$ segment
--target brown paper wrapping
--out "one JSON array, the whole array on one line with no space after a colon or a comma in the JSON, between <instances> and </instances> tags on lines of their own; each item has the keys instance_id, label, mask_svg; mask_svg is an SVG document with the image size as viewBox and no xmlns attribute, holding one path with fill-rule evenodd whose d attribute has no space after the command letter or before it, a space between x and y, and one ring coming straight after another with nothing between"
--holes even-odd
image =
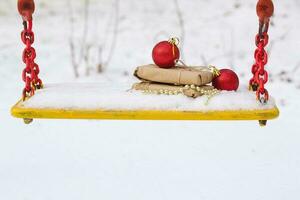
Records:
<instances>
[{"instance_id":1,"label":"brown paper wrapping","mask_svg":"<svg viewBox=\"0 0 300 200\"><path fill-rule=\"evenodd\" d=\"M213 78L213 72L209 71L207 67L185 67L183 66L166 69L160 68L155 65L151 64L152 65L148 65L137 67L137 68L134 73L135 76L140 79L144 81L150 81L159 83L163 83L177 85L192 85L201 86L207 84L211 82Z\"/></svg>"},{"instance_id":2,"label":"brown paper wrapping","mask_svg":"<svg viewBox=\"0 0 300 200\"><path fill-rule=\"evenodd\" d=\"M183 86L179 86L163 84L146 82L143 82L139 83L135 83L132 88L132 89L144 91L148 91L152 93L161 94L179 94L181 93L189 97L197 98L198 97L203 95L204 93L195 89L190 88L187 88ZM201 86L197 88L201 89L199 90L204 89L205 91L212 90L215 88L212 86Z\"/></svg>"}]
</instances>

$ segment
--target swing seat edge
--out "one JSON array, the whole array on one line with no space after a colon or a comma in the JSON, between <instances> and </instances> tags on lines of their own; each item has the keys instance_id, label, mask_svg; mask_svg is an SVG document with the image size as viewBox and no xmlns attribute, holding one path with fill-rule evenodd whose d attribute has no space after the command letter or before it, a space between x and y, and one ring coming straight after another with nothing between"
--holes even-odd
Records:
<instances>
[{"instance_id":1,"label":"swing seat edge","mask_svg":"<svg viewBox=\"0 0 300 200\"><path fill-rule=\"evenodd\" d=\"M270 109L240 110L217 110L203 111L199 110L195 111L185 111L163 110L132 110L110 109L73 109L51 108L26 108L22 106L22 102L20 99L11 109L11 114L13 117L25 119L66 119L107 120L213 120L217 121L240 120L270 120L274 119L278 117L280 112L277 105Z\"/></svg>"}]
</instances>

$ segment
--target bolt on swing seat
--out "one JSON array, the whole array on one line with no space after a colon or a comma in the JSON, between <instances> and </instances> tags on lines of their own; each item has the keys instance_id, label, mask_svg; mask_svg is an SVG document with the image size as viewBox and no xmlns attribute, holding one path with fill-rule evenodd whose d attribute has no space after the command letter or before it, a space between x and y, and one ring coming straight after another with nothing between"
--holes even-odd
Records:
<instances>
[{"instance_id":1,"label":"bolt on swing seat","mask_svg":"<svg viewBox=\"0 0 300 200\"><path fill-rule=\"evenodd\" d=\"M254 77L250 82L251 86L258 85L258 93L247 89L247 87L242 88L236 92L222 92L214 97L206 104L207 98L204 96L196 99L192 99L181 95L174 96L162 95L146 95L139 92L129 91L124 86L112 88L105 87L101 84L93 83L51 84L43 86L38 76L39 71L38 67L34 62L35 52L31 45L34 42L32 28L32 14L34 10L34 4L33 0L19 0L18 4L20 13L23 17L24 23L24 30L22 33L22 40L26 46L23 55L23 60L26 66L23 72L23 79L26 84L23 93L23 98L14 105L11 110L11 114L15 117L24 119L24 123L30 123L34 119L99 119L122 120L258 120L262 126L266 125L267 120L274 119L279 116L279 111L273 99L268 97L266 90L260 85L268 80L258 79L258 72L261 68L252 70ZM266 24L260 23L260 31L267 33ZM265 98L258 98L268 100L262 103L256 99L262 94L266 94ZM263 67L267 63L262 64L258 62L258 65ZM27 4L23 9L22 5L25 1ZM29 1L32 6L28 6Z\"/></svg>"}]
</instances>

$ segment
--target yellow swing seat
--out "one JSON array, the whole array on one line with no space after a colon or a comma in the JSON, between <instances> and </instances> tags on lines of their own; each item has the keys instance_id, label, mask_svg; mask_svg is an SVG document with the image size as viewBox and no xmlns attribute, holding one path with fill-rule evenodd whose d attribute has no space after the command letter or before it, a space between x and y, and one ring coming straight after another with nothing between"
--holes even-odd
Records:
<instances>
[{"instance_id":1,"label":"yellow swing seat","mask_svg":"<svg viewBox=\"0 0 300 200\"><path fill-rule=\"evenodd\" d=\"M127 90L126 86L121 86L114 88L110 86L97 83L66 83L64 84L51 84L47 85L41 90L37 90L35 95L25 101L20 100L17 104L12 107L11 112L14 117L21 118L27 123L31 122L34 119L94 119L121 120L258 120L261 125L265 125L267 120L273 119L279 116L279 111L272 97L268 103L263 105L256 100L254 92L248 91L246 87L242 88L236 92L222 92L209 100L205 96L194 99L189 98L182 95L159 95L143 94L140 92Z\"/></svg>"}]
</instances>

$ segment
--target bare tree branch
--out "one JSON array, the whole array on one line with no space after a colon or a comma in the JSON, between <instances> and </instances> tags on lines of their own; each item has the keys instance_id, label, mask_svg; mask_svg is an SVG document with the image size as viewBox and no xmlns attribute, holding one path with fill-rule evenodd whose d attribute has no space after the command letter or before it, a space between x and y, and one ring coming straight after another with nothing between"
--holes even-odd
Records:
<instances>
[{"instance_id":1,"label":"bare tree branch","mask_svg":"<svg viewBox=\"0 0 300 200\"><path fill-rule=\"evenodd\" d=\"M97 67L96 65L97 69L97 73L102 73L103 71L103 49L101 45L99 45L98 48L97 63Z\"/></svg>"},{"instance_id":2,"label":"bare tree branch","mask_svg":"<svg viewBox=\"0 0 300 200\"><path fill-rule=\"evenodd\" d=\"M185 37L185 25L182 12L180 8L180 6L178 0L173 0L174 2L176 12L177 18L178 16L179 26L181 31L180 36L180 41L182 49L184 47ZM181 55L182 59L184 59L184 56L182 52Z\"/></svg>"},{"instance_id":3,"label":"bare tree branch","mask_svg":"<svg viewBox=\"0 0 300 200\"><path fill-rule=\"evenodd\" d=\"M76 50L77 46L75 44L75 38L74 36L75 28L74 13L72 5L71 0L68 0L68 5L67 5L69 13L70 29L69 43L71 54L71 62L73 67L74 73L76 78L80 76L79 71L79 67L83 60L85 63L89 63L89 53L90 47L87 43L88 32L89 28L89 10L90 0L85 0L84 3L84 9L83 28L82 37L79 48L80 48L80 51L78 56L76 56ZM87 67L86 71L89 71L89 65L85 66Z\"/></svg>"},{"instance_id":4,"label":"bare tree branch","mask_svg":"<svg viewBox=\"0 0 300 200\"><path fill-rule=\"evenodd\" d=\"M120 0L115 0L114 9L115 9L114 14L115 12L115 20L113 26L113 33L110 48L107 59L103 65L105 66L103 67L107 67L111 60L116 47L118 35L119 21L119 6Z\"/></svg>"},{"instance_id":5,"label":"bare tree branch","mask_svg":"<svg viewBox=\"0 0 300 200\"><path fill-rule=\"evenodd\" d=\"M208 63L204 55L202 53L200 56L201 58L203 63L202 64L206 66L208 66Z\"/></svg>"},{"instance_id":6,"label":"bare tree branch","mask_svg":"<svg viewBox=\"0 0 300 200\"><path fill-rule=\"evenodd\" d=\"M89 58L86 54L89 54L89 52L88 52L90 48L88 44L87 46L87 40L89 29L89 8L90 2L89 0L85 0L84 3L84 14L83 29L81 45L80 58L86 59L90 59ZM87 65L86 67L88 67Z\"/></svg>"},{"instance_id":7,"label":"bare tree branch","mask_svg":"<svg viewBox=\"0 0 300 200\"><path fill-rule=\"evenodd\" d=\"M80 77L79 76L79 74L78 70L79 64L76 60L76 54L75 47L76 49L74 42L74 25L73 10L71 2L71 0L68 0L67 3L67 5L69 13L70 29L69 44L71 55L71 61L74 73L76 78Z\"/></svg>"},{"instance_id":8,"label":"bare tree branch","mask_svg":"<svg viewBox=\"0 0 300 200\"><path fill-rule=\"evenodd\" d=\"M292 73L296 73L300 68L300 60L296 65L292 71Z\"/></svg>"}]
</instances>

